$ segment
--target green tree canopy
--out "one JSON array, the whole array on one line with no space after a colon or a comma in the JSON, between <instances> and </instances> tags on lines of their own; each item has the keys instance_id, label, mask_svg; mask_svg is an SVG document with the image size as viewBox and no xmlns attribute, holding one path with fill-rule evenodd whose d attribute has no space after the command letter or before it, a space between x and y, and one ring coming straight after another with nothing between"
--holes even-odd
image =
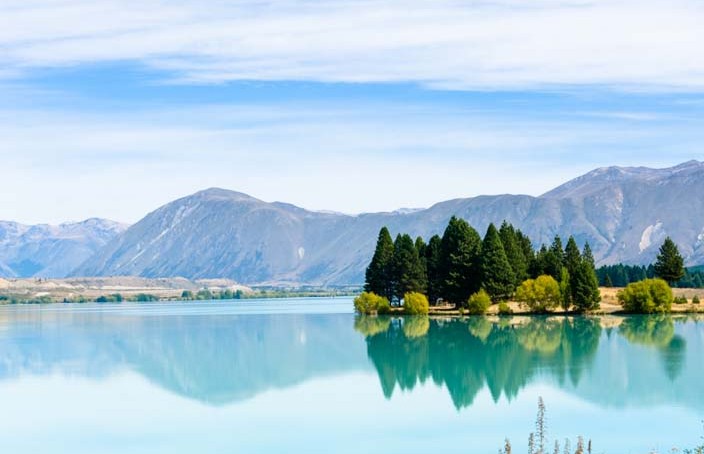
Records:
<instances>
[{"instance_id":1,"label":"green tree canopy","mask_svg":"<svg viewBox=\"0 0 704 454\"><path fill-rule=\"evenodd\" d=\"M655 265L654 266L656 276L663 279L671 285L684 277L684 261L674 241L668 236L660 248Z\"/></svg>"},{"instance_id":2,"label":"green tree canopy","mask_svg":"<svg viewBox=\"0 0 704 454\"><path fill-rule=\"evenodd\" d=\"M522 283L518 288L516 292L516 300L528 306L532 311L539 312L545 312L558 306L561 302L561 296L559 284L552 276L546 275L542 275L534 279L529 279Z\"/></svg>"},{"instance_id":3,"label":"green tree canopy","mask_svg":"<svg viewBox=\"0 0 704 454\"><path fill-rule=\"evenodd\" d=\"M439 235L435 235L431 237L425 250L426 271L427 279L427 292L429 300L433 305L441 297L442 287L442 279L440 267L441 259L441 245L442 241Z\"/></svg>"},{"instance_id":4,"label":"green tree canopy","mask_svg":"<svg viewBox=\"0 0 704 454\"><path fill-rule=\"evenodd\" d=\"M637 313L665 313L670 311L673 300L673 294L671 288L664 279L647 279L642 281L630 284L625 288L618 292L617 297L625 311Z\"/></svg>"},{"instance_id":5,"label":"green tree canopy","mask_svg":"<svg viewBox=\"0 0 704 454\"><path fill-rule=\"evenodd\" d=\"M504 220L499 230L499 234L502 244L515 278L515 286L519 285L523 281L528 278L528 269L529 263L524 251L519 234L513 226Z\"/></svg>"},{"instance_id":6,"label":"green tree canopy","mask_svg":"<svg viewBox=\"0 0 704 454\"><path fill-rule=\"evenodd\" d=\"M442 297L454 304L460 305L467 301L470 295L479 290L481 281L479 259L481 248L481 239L478 233L464 220L453 216L450 220L441 240L441 249L440 270L442 285Z\"/></svg>"},{"instance_id":7,"label":"green tree canopy","mask_svg":"<svg viewBox=\"0 0 704 454\"><path fill-rule=\"evenodd\" d=\"M425 272L417 250L413 241L408 234L399 234L394 243L394 251L392 259L392 271L393 295L396 301L400 301L404 294L408 292L420 292L422 293L426 291L426 281Z\"/></svg>"},{"instance_id":8,"label":"green tree canopy","mask_svg":"<svg viewBox=\"0 0 704 454\"><path fill-rule=\"evenodd\" d=\"M376 248L374 254L365 274L365 286L364 288L366 292L371 292L389 299L393 298L393 289L391 281L391 264L394 253L394 245L389 231L387 227L382 227L379 233Z\"/></svg>"},{"instance_id":9,"label":"green tree canopy","mask_svg":"<svg viewBox=\"0 0 704 454\"><path fill-rule=\"evenodd\" d=\"M493 301L497 302L507 300L513 293L515 289L515 276L501 241L499 233L494 224L490 224L488 228L482 244L481 259L482 285Z\"/></svg>"}]
</instances>

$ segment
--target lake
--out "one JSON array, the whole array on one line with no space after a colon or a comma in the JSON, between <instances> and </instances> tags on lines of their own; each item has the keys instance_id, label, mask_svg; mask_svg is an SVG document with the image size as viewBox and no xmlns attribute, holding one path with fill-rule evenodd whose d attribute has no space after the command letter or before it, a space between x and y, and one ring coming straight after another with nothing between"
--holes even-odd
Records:
<instances>
[{"instance_id":1,"label":"lake","mask_svg":"<svg viewBox=\"0 0 704 454\"><path fill-rule=\"evenodd\" d=\"M693 316L652 316L576 318L534 317L443 319L354 317L350 298L327 298L214 302L16 306L0 307L0 452L5 453L269 453L496 453L508 436L516 452L526 452L527 435L534 430L538 396L545 400L548 439L593 439L594 453L647 453L654 449L664 453L674 447L692 447L700 442L704 412L704 320Z\"/></svg>"}]
</instances>

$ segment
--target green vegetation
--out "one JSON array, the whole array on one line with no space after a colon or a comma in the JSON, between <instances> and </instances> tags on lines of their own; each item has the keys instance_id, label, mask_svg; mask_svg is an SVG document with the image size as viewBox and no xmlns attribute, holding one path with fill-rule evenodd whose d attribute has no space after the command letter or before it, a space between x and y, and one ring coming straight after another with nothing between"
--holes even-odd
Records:
<instances>
[{"instance_id":1,"label":"green vegetation","mask_svg":"<svg viewBox=\"0 0 704 454\"><path fill-rule=\"evenodd\" d=\"M475 229L464 220L453 216L450 220L441 240L440 262L439 267L442 298L458 306L468 300L469 296L481 288L480 271L481 238Z\"/></svg>"},{"instance_id":2,"label":"green vegetation","mask_svg":"<svg viewBox=\"0 0 704 454\"><path fill-rule=\"evenodd\" d=\"M404 312L409 315L424 315L428 314L429 310L429 303L427 298L424 294L417 292L409 292L404 295L403 302Z\"/></svg>"},{"instance_id":3,"label":"green vegetation","mask_svg":"<svg viewBox=\"0 0 704 454\"><path fill-rule=\"evenodd\" d=\"M363 292L354 299L354 306L357 313L364 314L384 314L390 312L390 305L388 299L371 292Z\"/></svg>"},{"instance_id":4,"label":"green vegetation","mask_svg":"<svg viewBox=\"0 0 704 454\"><path fill-rule=\"evenodd\" d=\"M678 296L673 298L673 304L679 304L677 305L687 304L688 302L687 298L684 296Z\"/></svg>"},{"instance_id":5,"label":"green vegetation","mask_svg":"<svg viewBox=\"0 0 704 454\"><path fill-rule=\"evenodd\" d=\"M670 285L678 281L684 277L684 261L677 247L670 237L667 237L660 248L654 268L656 276L664 280Z\"/></svg>"},{"instance_id":6,"label":"green vegetation","mask_svg":"<svg viewBox=\"0 0 704 454\"><path fill-rule=\"evenodd\" d=\"M671 286L681 288L704 288L704 269L700 267L684 268L682 265L681 256L677 247L672 240L668 238L661 247L656 264L644 266L618 264L600 267L597 272L600 285L607 287L624 287L628 284L650 278L660 277L668 281Z\"/></svg>"},{"instance_id":7,"label":"green vegetation","mask_svg":"<svg viewBox=\"0 0 704 454\"><path fill-rule=\"evenodd\" d=\"M510 264L498 231L492 223L488 228L482 244L481 257L481 267L482 285L490 297L493 302L504 301L511 297L515 289L515 274Z\"/></svg>"},{"instance_id":8,"label":"green vegetation","mask_svg":"<svg viewBox=\"0 0 704 454\"><path fill-rule=\"evenodd\" d=\"M379 233L377 244L373 257L366 271L365 278L366 282L365 291L375 293L389 299L393 298L393 289L392 282L390 278L393 254L394 254L394 244L388 229L384 226Z\"/></svg>"},{"instance_id":9,"label":"green vegetation","mask_svg":"<svg viewBox=\"0 0 704 454\"><path fill-rule=\"evenodd\" d=\"M500 302L498 306L498 311L499 315L509 315L513 314L513 311L509 305L505 302Z\"/></svg>"},{"instance_id":10,"label":"green vegetation","mask_svg":"<svg viewBox=\"0 0 704 454\"><path fill-rule=\"evenodd\" d=\"M692 304L700 304L700 299L698 295L695 295L692 299Z\"/></svg>"},{"instance_id":11,"label":"green vegetation","mask_svg":"<svg viewBox=\"0 0 704 454\"><path fill-rule=\"evenodd\" d=\"M647 279L642 281L630 284L624 289L618 292L617 297L619 302L625 311L635 313L664 313L670 311L673 300L673 295L670 287L667 282L661 279Z\"/></svg>"},{"instance_id":12,"label":"green vegetation","mask_svg":"<svg viewBox=\"0 0 704 454\"><path fill-rule=\"evenodd\" d=\"M470 315L482 315L486 313L492 302L490 296L485 290L481 289L480 291L470 296L467 305L467 310Z\"/></svg>"},{"instance_id":13,"label":"green vegetation","mask_svg":"<svg viewBox=\"0 0 704 454\"><path fill-rule=\"evenodd\" d=\"M553 309L559 306L562 299L559 284L552 276L547 275L543 275L533 279L529 279L523 282L516 292L516 300L526 305L534 312L542 313Z\"/></svg>"},{"instance_id":14,"label":"green vegetation","mask_svg":"<svg viewBox=\"0 0 704 454\"><path fill-rule=\"evenodd\" d=\"M106 296L101 296L96 299L97 304L98 303L118 303L123 301L124 299L122 295L118 293Z\"/></svg>"},{"instance_id":15,"label":"green vegetation","mask_svg":"<svg viewBox=\"0 0 704 454\"><path fill-rule=\"evenodd\" d=\"M465 220L452 216L441 238L435 234L427 243L419 236L414 242L408 234L398 234L394 243L386 226L380 230L375 251L366 272L365 290L388 298L392 306L400 305L403 295L410 292L426 294L432 304L443 301L458 308L467 308L471 296L483 290L494 304L512 299L518 287L523 287L520 298L534 310L543 312L561 305L565 310L590 311L599 307L600 298L598 280L590 247L586 243L581 253L574 238L570 237L564 250L561 238L555 237L549 248L543 245L538 253L534 252L530 239L504 220L499 230L490 223L483 239ZM534 289L535 281L540 276L551 276L550 289ZM471 313L483 312L482 305L470 308ZM539 284L545 286L548 282L543 278ZM524 286L524 281L533 279Z\"/></svg>"}]
</instances>

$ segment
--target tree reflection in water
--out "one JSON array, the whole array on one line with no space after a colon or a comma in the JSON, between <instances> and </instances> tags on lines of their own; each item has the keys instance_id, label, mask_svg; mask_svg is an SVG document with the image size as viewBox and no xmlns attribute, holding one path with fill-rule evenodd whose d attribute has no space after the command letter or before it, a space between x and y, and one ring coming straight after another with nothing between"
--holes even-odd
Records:
<instances>
[{"instance_id":1,"label":"tree reflection in water","mask_svg":"<svg viewBox=\"0 0 704 454\"><path fill-rule=\"evenodd\" d=\"M441 318L415 317L403 318L358 316L355 320L355 329L365 336L368 356L378 373L384 395L390 399L395 389L410 390L429 379L435 383L446 387L457 410L469 406L485 384L496 402L503 395L510 400L539 373L548 374L561 386L569 384L576 388L584 372L592 363L598 348L604 325L611 336L613 326L619 326L617 331L630 345L656 349L659 353L667 378L672 382L680 375L685 364L686 340L675 333L675 321L671 316L635 316L623 318L573 317L491 317Z\"/></svg>"}]
</instances>

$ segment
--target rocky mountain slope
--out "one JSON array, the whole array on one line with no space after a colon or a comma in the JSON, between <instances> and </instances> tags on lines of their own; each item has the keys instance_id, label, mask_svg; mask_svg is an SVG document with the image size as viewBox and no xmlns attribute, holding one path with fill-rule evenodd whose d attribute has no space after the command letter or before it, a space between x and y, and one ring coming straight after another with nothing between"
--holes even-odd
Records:
<instances>
[{"instance_id":1,"label":"rocky mountain slope","mask_svg":"<svg viewBox=\"0 0 704 454\"><path fill-rule=\"evenodd\" d=\"M0 277L63 277L67 275L119 234L127 229L126 225L103 219L89 219L83 222L62 224L57 226L47 225L36 225L32 226L11 222L0 221Z\"/></svg>"},{"instance_id":2,"label":"rocky mountain slope","mask_svg":"<svg viewBox=\"0 0 704 454\"><path fill-rule=\"evenodd\" d=\"M241 193L219 189L209 189L175 201L158 209L117 237L74 271L72 275L137 275L147 277L183 276L188 278L227 277L244 283L355 284L362 282L365 267L371 255L379 228L385 224L393 233L404 232L427 237L442 232L452 214L465 218L483 234L490 222L499 223L505 219L519 227L537 244L550 242L555 235L574 235L580 244L589 240L599 263L651 263L663 238L669 235L677 242L689 265L704 263L704 163L691 161L669 169L628 168L613 167L598 169L538 197L519 195L484 196L446 201L426 209L352 216L331 212L314 212L280 202L268 203Z\"/></svg>"}]
</instances>

